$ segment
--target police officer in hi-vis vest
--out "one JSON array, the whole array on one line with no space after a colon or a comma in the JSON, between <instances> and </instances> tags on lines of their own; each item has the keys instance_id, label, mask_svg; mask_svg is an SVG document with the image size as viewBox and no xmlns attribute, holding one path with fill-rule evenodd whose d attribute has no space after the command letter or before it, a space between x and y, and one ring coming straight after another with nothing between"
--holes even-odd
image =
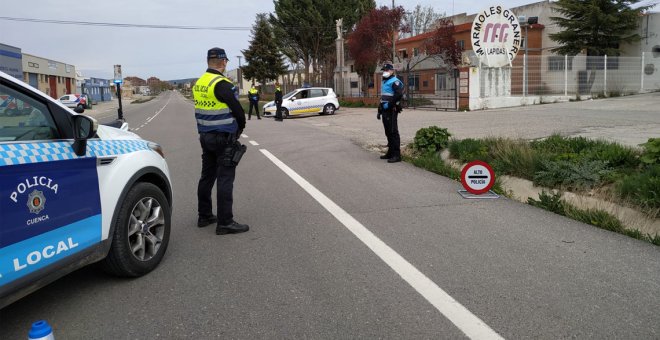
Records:
<instances>
[{"instance_id":1,"label":"police officer in hi-vis vest","mask_svg":"<svg viewBox=\"0 0 660 340\"><path fill-rule=\"evenodd\" d=\"M261 119L260 116L258 105L259 99L259 92L255 86L253 83L248 93L248 97L250 106L249 105L248 120L252 119L251 118L253 107L254 107L258 119Z\"/></svg>"},{"instance_id":2,"label":"police officer in hi-vis vest","mask_svg":"<svg viewBox=\"0 0 660 340\"><path fill-rule=\"evenodd\" d=\"M282 112L282 106L283 98L282 91L280 85L278 81L276 81L275 84L275 96L274 101L276 105L276 114L274 120L277 121L281 122L283 121Z\"/></svg>"},{"instance_id":3,"label":"police officer in hi-vis vest","mask_svg":"<svg viewBox=\"0 0 660 340\"><path fill-rule=\"evenodd\" d=\"M236 163L232 163L233 149L246 124L245 113L234 94L234 86L230 80L223 75L229 60L223 49L215 47L207 51L208 69L197 81L193 89L195 108L195 115L202 151L202 171L198 187L198 227L204 227L211 224L217 223L216 234L241 233L249 230L249 226L234 221L232 208L233 202L233 184L235 177ZM217 218L212 211L212 187L217 180Z\"/></svg>"},{"instance_id":4,"label":"police officer in hi-vis vest","mask_svg":"<svg viewBox=\"0 0 660 340\"><path fill-rule=\"evenodd\" d=\"M401 111L400 101L403 95L403 83L396 77L394 68L392 64L386 63L381 69L383 72L383 77L381 91L381 97L377 115L377 119L381 119L381 116L388 144L388 150L385 155L380 156L381 159L387 159L388 163L401 162L400 145L400 137L398 129L398 115Z\"/></svg>"}]
</instances>

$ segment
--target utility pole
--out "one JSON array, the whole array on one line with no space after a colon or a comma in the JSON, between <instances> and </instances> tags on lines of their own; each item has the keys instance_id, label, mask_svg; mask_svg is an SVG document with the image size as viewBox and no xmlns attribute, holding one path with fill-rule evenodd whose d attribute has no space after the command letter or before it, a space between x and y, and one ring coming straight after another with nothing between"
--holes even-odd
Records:
<instances>
[{"instance_id":1,"label":"utility pole","mask_svg":"<svg viewBox=\"0 0 660 340\"><path fill-rule=\"evenodd\" d=\"M392 62L394 65L395 61L396 51L395 44L397 33L396 28L393 33L392 42ZM395 6L395 2L396 1L392 0L392 10L394 10Z\"/></svg>"},{"instance_id":2,"label":"utility pole","mask_svg":"<svg viewBox=\"0 0 660 340\"><path fill-rule=\"evenodd\" d=\"M237 71L237 75L239 87L239 92L242 88L242 79L241 60L242 56L236 56L238 59L239 63L239 67Z\"/></svg>"},{"instance_id":3,"label":"utility pole","mask_svg":"<svg viewBox=\"0 0 660 340\"><path fill-rule=\"evenodd\" d=\"M344 89L344 41L342 32L343 28L343 18L339 18L341 19L336 20L337 40L336 38L337 60L337 69L339 72L339 77L338 92L341 96L345 96Z\"/></svg>"}]
</instances>

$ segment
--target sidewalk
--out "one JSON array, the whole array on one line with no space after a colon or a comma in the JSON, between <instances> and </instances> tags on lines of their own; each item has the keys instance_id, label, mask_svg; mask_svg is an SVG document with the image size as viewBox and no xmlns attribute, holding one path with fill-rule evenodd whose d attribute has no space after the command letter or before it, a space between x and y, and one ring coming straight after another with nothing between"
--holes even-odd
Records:
<instances>
[{"instance_id":1,"label":"sidewalk","mask_svg":"<svg viewBox=\"0 0 660 340\"><path fill-rule=\"evenodd\" d=\"M500 137L531 139L543 138L557 132L565 136L582 136L595 139L601 138L631 146L637 146L651 138L660 138L660 116L657 112L657 106L660 101L660 93L649 94L594 100L475 111L459 112L430 111L406 109L400 115L398 119L402 145L410 143L419 129L433 125L448 129L454 138L462 139L467 138ZM376 146L386 144L382 122L376 119L376 110L361 108L342 108L333 116L307 117L299 121L346 136L360 145L372 149Z\"/></svg>"}]
</instances>

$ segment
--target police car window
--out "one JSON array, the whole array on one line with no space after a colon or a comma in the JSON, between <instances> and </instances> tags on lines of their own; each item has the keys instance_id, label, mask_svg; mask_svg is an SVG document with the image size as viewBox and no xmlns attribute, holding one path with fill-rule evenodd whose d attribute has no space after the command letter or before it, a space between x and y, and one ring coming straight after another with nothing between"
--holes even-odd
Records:
<instances>
[{"instance_id":1,"label":"police car window","mask_svg":"<svg viewBox=\"0 0 660 340\"><path fill-rule=\"evenodd\" d=\"M304 91L300 91L298 95L295 96L299 99L303 99L310 98L309 94L309 90L302 90Z\"/></svg>"},{"instance_id":2,"label":"police car window","mask_svg":"<svg viewBox=\"0 0 660 340\"><path fill-rule=\"evenodd\" d=\"M54 123L47 107L44 103L5 86L4 84L0 84L0 142L34 140L42 140L55 139L59 138L56 127Z\"/></svg>"},{"instance_id":3,"label":"police car window","mask_svg":"<svg viewBox=\"0 0 660 340\"><path fill-rule=\"evenodd\" d=\"M313 89L309 91L311 92L310 97L313 98L317 97L321 97L325 96L324 91L320 89Z\"/></svg>"}]
</instances>

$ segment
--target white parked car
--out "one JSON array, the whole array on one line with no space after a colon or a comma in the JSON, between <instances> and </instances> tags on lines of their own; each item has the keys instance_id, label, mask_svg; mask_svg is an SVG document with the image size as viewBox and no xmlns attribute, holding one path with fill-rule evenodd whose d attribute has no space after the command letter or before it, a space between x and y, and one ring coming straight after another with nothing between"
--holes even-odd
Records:
<instances>
[{"instance_id":1,"label":"white parked car","mask_svg":"<svg viewBox=\"0 0 660 340\"><path fill-rule=\"evenodd\" d=\"M0 308L68 273L93 262L102 261L104 268L116 275L134 277L143 275L154 269L163 257L168 245L171 226L172 192L168 167L159 145L142 139L134 133L106 126L99 126L93 118L78 114L30 86L0 71L0 97L12 98L14 105L30 111L20 115L0 115Z\"/></svg>"},{"instance_id":2,"label":"white parked car","mask_svg":"<svg viewBox=\"0 0 660 340\"><path fill-rule=\"evenodd\" d=\"M59 102L66 106L70 108L77 108L79 107L83 109L87 108L86 96L84 97L78 94L66 94L64 95L58 99Z\"/></svg>"},{"instance_id":3,"label":"white parked car","mask_svg":"<svg viewBox=\"0 0 660 340\"><path fill-rule=\"evenodd\" d=\"M315 113L331 115L335 113L340 108L337 96L331 88L312 87L310 88L300 88L283 95L282 110L282 117L286 118L289 116L307 113ZM263 107L264 116L275 116L276 107L274 101L265 104Z\"/></svg>"}]
</instances>

